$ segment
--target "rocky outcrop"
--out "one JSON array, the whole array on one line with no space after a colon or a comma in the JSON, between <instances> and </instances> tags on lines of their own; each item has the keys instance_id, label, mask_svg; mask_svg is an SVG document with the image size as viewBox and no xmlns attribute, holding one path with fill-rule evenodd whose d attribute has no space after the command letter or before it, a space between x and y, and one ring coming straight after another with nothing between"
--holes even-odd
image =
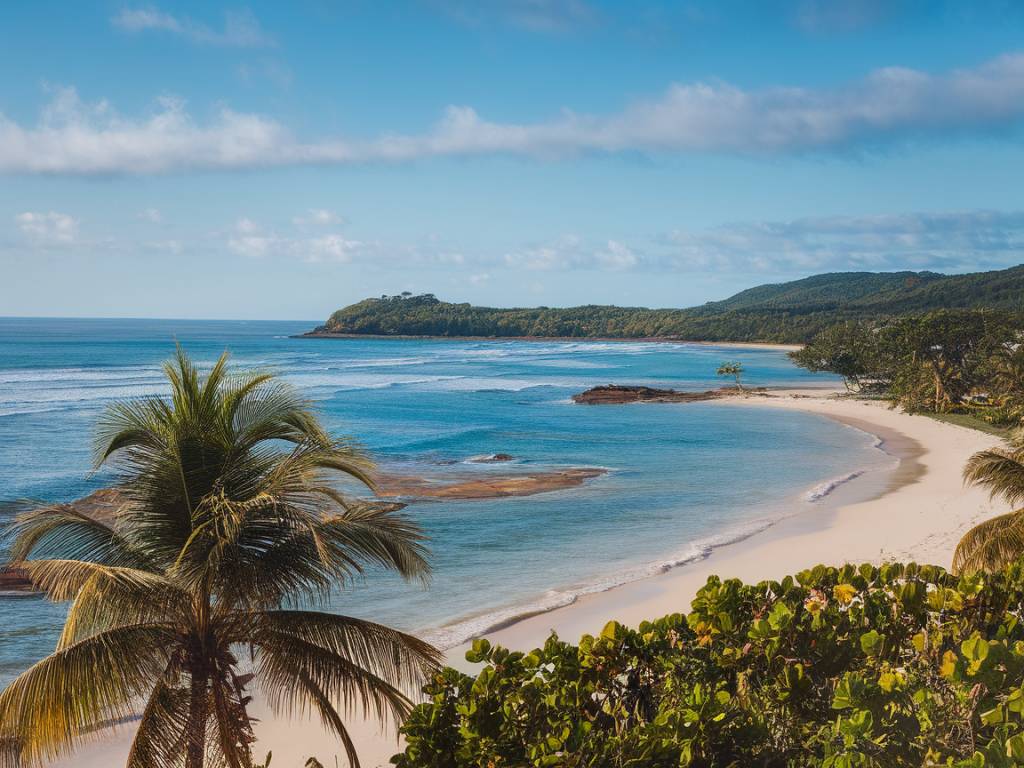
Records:
<instances>
[{"instance_id":1,"label":"rocky outcrop","mask_svg":"<svg viewBox=\"0 0 1024 768\"><path fill-rule=\"evenodd\" d=\"M713 400L737 394L737 390L733 388L723 388L699 392L688 392L669 389L662 389L643 386L604 385L589 389L572 397L573 402L590 405L621 404L640 402L691 402Z\"/></svg>"},{"instance_id":2,"label":"rocky outcrop","mask_svg":"<svg viewBox=\"0 0 1024 768\"><path fill-rule=\"evenodd\" d=\"M468 462L473 463L487 464L496 463L510 462L514 460L514 458L511 454L503 453L497 453L488 455L474 457L467 460Z\"/></svg>"}]
</instances>

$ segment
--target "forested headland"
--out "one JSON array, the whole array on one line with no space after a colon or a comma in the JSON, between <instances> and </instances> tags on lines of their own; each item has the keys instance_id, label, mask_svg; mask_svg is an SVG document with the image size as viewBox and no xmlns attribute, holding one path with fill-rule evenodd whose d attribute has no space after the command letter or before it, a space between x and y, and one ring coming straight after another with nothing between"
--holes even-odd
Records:
<instances>
[{"instance_id":1,"label":"forested headland","mask_svg":"<svg viewBox=\"0 0 1024 768\"><path fill-rule=\"evenodd\" d=\"M516 337L550 337L636 339L647 338L705 341L804 343L835 323L922 315L938 309L991 309L1016 314L1024 313L1024 265L1004 270L955 275L926 272L871 273L867 272L829 273L785 283L764 285L745 290L727 299L685 309L656 309L595 305L574 307L496 308L442 301L432 294L414 295L407 293L364 300L336 311L310 335L365 335L511 338Z\"/></svg>"}]
</instances>

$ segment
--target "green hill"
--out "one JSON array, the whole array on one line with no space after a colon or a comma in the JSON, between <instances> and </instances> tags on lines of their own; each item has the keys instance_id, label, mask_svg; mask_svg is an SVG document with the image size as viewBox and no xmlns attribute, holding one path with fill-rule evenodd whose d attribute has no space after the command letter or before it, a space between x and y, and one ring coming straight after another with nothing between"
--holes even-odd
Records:
<instances>
[{"instance_id":1,"label":"green hill","mask_svg":"<svg viewBox=\"0 0 1024 768\"><path fill-rule=\"evenodd\" d=\"M827 273L785 283L763 285L740 292L730 298L687 309L655 309L594 305L566 308L494 308L444 302L429 294L416 296L407 294L365 300L339 310L310 335L458 336L487 337L658 338L703 341L757 341L795 343L805 342L824 327L845 320L916 314L939 308L985 308L1024 313L1024 265L1004 270L955 275L926 272L871 273L867 272Z\"/></svg>"}]
</instances>

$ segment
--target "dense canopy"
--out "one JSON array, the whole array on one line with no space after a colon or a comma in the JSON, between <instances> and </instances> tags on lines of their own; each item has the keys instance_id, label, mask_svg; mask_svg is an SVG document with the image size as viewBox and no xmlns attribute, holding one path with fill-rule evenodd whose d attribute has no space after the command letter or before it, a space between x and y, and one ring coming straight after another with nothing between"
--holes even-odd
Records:
<instances>
[{"instance_id":1,"label":"dense canopy","mask_svg":"<svg viewBox=\"0 0 1024 768\"><path fill-rule=\"evenodd\" d=\"M367 299L337 311L314 333L431 336L619 338L670 338L712 341L753 341L803 343L836 322L922 314L935 309L996 309L1017 313L1024 312L1024 265L1005 270L950 276L929 272L866 273L860 272L823 274L787 283L764 285L741 292L728 299L686 309L655 309L594 305L566 308L493 308L443 302L431 294L415 296L408 293Z\"/></svg>"}]
</instances>

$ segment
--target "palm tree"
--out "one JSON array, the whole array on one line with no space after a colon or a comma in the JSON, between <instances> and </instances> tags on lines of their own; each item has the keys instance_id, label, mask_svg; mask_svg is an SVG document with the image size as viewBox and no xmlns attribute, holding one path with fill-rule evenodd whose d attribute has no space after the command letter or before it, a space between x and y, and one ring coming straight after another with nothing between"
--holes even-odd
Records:
<instances>
[{"instance_id":1,"label":"palm tree","mask_svg":"<svg viewBox=\"0 0 1024 768\"><path fill-rule=\"evenodd\" d=\"M438 652L424 641L372 622L311 610L325 605L332 588L350 583L368 568L394 570L407 579L426 579L429 571L421 529L390 507L351 500L330 482L335 477L371 486L369 461L352 443L330 438L295 391L269 374L232 375L223 356L204 378L181 349L164 367L172 392L170 400L148 398L114 404L100 421L95 465L113 464L123 504L111 522L94 519L65 504L25 513L13 525L12 557L52 600L72 602L56 651L24 672L0 694L0 736L17 751L18 764L35 764L61 756L106 725L139 716L128 768L182 765L201 768L206 760L233 768L250 768L253 731L247 712L249 684L263 693L277 714L313 710L336 735L354 767L359 760L341 717L356 708L400 722L412 706L406 692L420 685L439 660Z\"/></svg>"},{"instance_id":2,"label":"palm tree","mask_svg":"<svg viewBox=\"0 0 1024 768\"><path fill-rule=\"evenodd\" d=\"M719 367L716 372L718 376L730 376L734 378L737 389L742 390L744 389L741 382L741 377L744 372L743 364L736 362L724 362Z\"/></svg>"},{"instance_id":3,"label":"palm tree","mask_svg":"<svg viewBox=\"0 0 1024 768\"><path fill-rule=\"evenodd\" d=\"M953 567L956 572L995 571L1020 558L1024 551L1024 507L1019 507L1024 501L1024 435L1019 434L1004 448L996 448L975 453L969 460L964 470L965 483L988 487L992 499L1000 497L1016 509L1008 513L990 519L974 527L963 536L954 553Z\"/></svg>"}]
</instances>

